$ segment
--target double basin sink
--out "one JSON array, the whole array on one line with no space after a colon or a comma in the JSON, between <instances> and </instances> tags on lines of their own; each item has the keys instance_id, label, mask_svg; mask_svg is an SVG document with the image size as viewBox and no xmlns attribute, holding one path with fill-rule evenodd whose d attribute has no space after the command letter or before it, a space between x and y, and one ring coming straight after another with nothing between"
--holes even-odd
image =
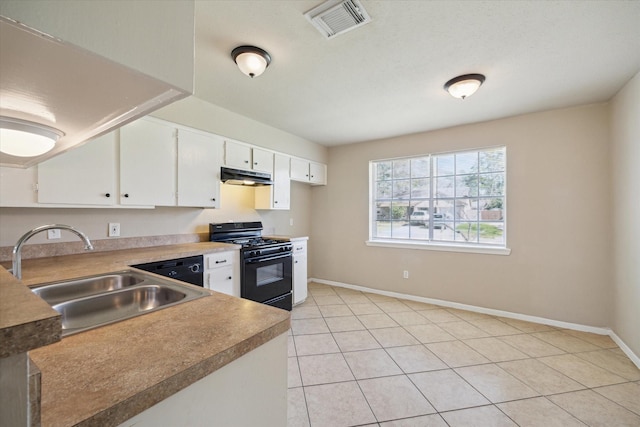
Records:
<instances>
[{"instance_id":1,"label":"double basin sink","mask_svg":"<svg viewBox=\"0 0 640 427\"><path fill-rule=\"evenodd\" d=\"M49 304L61 315L62 325L62 337L169 307L205 296L210 294L205 290L189 284L183 284L154 275L130 270L116 272L39 285L30 289Z\"/></svg>"}]
</instances>

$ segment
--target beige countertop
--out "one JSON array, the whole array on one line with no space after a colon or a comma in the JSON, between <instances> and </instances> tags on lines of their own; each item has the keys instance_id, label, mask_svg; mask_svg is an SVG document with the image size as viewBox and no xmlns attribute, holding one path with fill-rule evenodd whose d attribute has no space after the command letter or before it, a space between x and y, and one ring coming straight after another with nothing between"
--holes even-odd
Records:
<instances>
[{"instance_id":1,"label":"beige countertop","mask_svg":"<svg viewBox=\"0 0 640 427\"><path fill-rule=\"evenodd\" d=\"M290 322L289 312L253 302L214 292L209 296L117 323L66 337L58 342L28 352L42 373L41 426L115 426L148 408L288 330ZM4 276L7 271L0 271L2 295L22 294L17 286L33 294L24 286L120 270L130 265L232 249L238 246L204 242L138 249L82 254L23 261L23 284ZM34 310L33 323L35 330L40 308L59 323L59 317L38 298L36 303L30 298L20 301L9 316L17 316L22 309ZM3 310L1 325L11 331L19 330L15 319L5 315ZM56 333L37 331L55 341L60 334L59 325ZM0 308L9 307L1 298Z\"/></svg>"}]
</instances>

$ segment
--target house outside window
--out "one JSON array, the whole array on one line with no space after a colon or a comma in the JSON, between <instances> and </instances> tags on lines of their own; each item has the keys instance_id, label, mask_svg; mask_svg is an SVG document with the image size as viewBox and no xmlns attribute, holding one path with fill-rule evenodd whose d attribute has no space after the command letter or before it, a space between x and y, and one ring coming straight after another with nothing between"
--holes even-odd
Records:
<instances>
[{"instance_id":1,"label":"house outside window","mask_svg":"<svg viewBox=\"0 0 640 427\"><path fill-rule=\"evenodd\" d=\"M371 213L370 242L406 242L414 244L506 248L506 147L493 147L469 151L432 154L407 158L380 160L370 162L371 178Z\"/></svg>"}]
</instances>

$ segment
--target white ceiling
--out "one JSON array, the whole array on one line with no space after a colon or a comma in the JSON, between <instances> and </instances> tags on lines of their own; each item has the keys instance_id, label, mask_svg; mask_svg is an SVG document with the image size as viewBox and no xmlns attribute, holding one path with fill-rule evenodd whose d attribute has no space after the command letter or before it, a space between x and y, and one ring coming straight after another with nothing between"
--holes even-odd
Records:
<instances>
[{"instance_id":1,"label":"white ceiling","mask_svg":"<svg viewBox=\"0 0 640 427\"><path fill-rule=\"evenodd\" d=\"M609 100L640 68L640 1L441 1L361 0L372 19L371 23L327 41L302 15L323 0L197 1L196 5L196 97L314 142L328 146L383 138L545 110ZM274 60L262 76L251 79L240 72L230 57L231 49L244 44L255 45L268 51ZM488 79L475 95L465 100L454 99L443 90L444 83L452 77L469 73L482 73Z\"/></svg>"}]
</instances>

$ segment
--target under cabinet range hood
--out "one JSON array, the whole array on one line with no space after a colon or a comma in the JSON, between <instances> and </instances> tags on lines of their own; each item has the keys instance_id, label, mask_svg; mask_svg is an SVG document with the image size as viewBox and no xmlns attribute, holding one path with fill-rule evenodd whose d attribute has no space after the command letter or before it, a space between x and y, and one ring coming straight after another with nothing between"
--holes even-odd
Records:
<instances>
[{"instance_id":1,"label":"under cabinet range hood","mask_svg":"<svg viewBox=\"0 0 640 427\"><path fill-rule=\"evenodd\" d=\"M6 166L27 168L63 152L90 139L106 133L190 94L186 91L92 52L38 31L6 17L0 16L0 117L6 122L30 123L35 127L55 129L59 136L52 149L42 154L28 157L0 152L0 166Z\"/></svg>"},{"instance_id":2,"label":"under cabinet range hood","mask_svg":"<svg viewBox=\"0 0 640 427\"><path fill-rule=\"evenodd\" d=\"M251 171L221 167L221 181L224 183L233 185L256 186L272 185L271 174L263 172Z\"/></svg>"}]
</instances>

